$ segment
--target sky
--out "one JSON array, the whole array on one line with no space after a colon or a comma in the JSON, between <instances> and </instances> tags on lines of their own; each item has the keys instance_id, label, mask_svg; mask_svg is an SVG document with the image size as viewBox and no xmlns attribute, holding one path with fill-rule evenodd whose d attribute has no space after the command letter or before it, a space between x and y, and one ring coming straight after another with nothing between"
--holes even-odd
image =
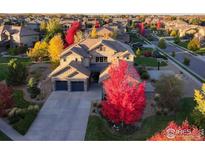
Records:
<instances>
[{"instance_id":1,"label":"sky","mask_svg":"<svg viewBox=\"0 0 205 154\"><path fill-rule=\"evenodd\" d=\"M203 0L147 0L1 0L0 13L104 13L108 13L139 14L169 14L173 13L188 14L201 14L205 13L204 5Z\"/></svg>"}]
</instances>

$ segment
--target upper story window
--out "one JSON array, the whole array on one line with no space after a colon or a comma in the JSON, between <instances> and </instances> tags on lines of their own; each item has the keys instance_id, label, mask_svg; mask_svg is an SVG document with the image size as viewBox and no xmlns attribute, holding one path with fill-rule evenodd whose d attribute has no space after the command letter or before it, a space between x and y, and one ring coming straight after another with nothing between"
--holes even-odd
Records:
<instances>
[{"instance_id":1,"label":"upper story window","mask_svg":"<svg viewBox=\"0 0 205 154\"><path fill-rule=\"evenodd\" d=\"M76 59L75 57L75 61L78 61L77 57Z\"/></svg>"},{"instance_id":2,"label":"upper story window","mask_svg":"<svg viewBox=\"0 0 205 154\"><path fill-rule=\"evenodd\" d=\"M100 61L100 57L96 57L96 62L99 62Z\"/></svg>"},{"instance_id":3,"label":"upper story window","mask_svg":"<svg viewBox=\"0 0 205 154\"><path fill-rule=\"evenodd\" d=\"M63 58L63 61L66 62L66 58Z\"/></svg>"},{"instance_id":4,"label":"upper story window","mask_svg":"<svg viewBox=\"0 0 205 154\"><path fill-rule=\"evenodd\" d=\"M107 57L96 57L96 62L102 62L100 63L104 62L107 62Z\"/></svg>"}]
</instances>

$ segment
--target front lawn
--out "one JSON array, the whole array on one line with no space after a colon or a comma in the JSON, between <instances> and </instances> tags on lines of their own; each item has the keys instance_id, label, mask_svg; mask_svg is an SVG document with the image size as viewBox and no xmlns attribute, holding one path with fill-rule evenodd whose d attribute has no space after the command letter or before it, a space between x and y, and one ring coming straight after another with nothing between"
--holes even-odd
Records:
<instances>
[{"instance_id":1,"label":"front lawn","mask_svg":"<svg viewBox=\"0 0 205 154\"><path fill-rule=\"evenodd\" d=\"M0 141L10 141L12 140L1 131L0 132Z\"/></svg>"},{"instance_id":2,"label":"front lawn","mask_svg":"<svg viewBox=\"0 0 205 154\"><path fill-rule=\"evenodd\" d=\"M135 63L136 65L140 65L152 67L157 67L158 65L157 59L152 57L139 57L135 59ZM159 64L161 65L159 66L165 66L168 64L164 62L163 62Z\"/></svg>"},{"instance_id":3,"label":"front lawn","mask_svg":"<svg viewBox=\"0 0 205 154\"><path fill-rule=\"evenodd\" d=\"M19 116L15 116L11 118L7 118L9 119L9 123L11 124L13 128L17 130L17 131L23 135L26 134L27 131L36 117L38 113L39 112L30 111L25 113ZM15 106L16 107L23 109L28 108L30 104L31 106L33 103L25 101L23 97L23 92L21 90L17 90L14 92L14 96Z\"/></svg>"},{"instance_id":4,"label":"front lawn","mask_svg":"<svg viewBox=\"0 0 205 154\"><path fill-rule=\"evenodd\" d=\"M189 117L194 107L194 105L193 98L183 98L179 103L179 111L174 115L164 116L166 115L157 115L151 116L147 118L142 121L142 124L140 129L135 131L133 134L128 135L115 132L109 127L107 121L99 116L90 116L89 119L86 134L85 140L112 140L110 141L119 140L147 140L157 132L163 130L167 125L170 121L175 121L178 123L180 123Z\"/></svg>"}]
</instances>

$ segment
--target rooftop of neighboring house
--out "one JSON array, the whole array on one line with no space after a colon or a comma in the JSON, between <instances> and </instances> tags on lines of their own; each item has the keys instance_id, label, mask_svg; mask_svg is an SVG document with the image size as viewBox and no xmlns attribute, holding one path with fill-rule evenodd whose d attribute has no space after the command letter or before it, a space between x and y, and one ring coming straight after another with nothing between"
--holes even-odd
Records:
<instances>
[{"instance_id":1,"label":"rooftop of neighboring house","mask_svg":"<svg viewBox=\"0 0 205 154\"><path fill-rule=\"evenodd\" d=\"M13 34L22 36L33 35L38 35L39 33L35 31L25 27L20 26L6 25L2 25L4 26L0 26L0 34L4 32L4 31L8 31L11 35L15 35Z\"/></svg>"}]
</instances>

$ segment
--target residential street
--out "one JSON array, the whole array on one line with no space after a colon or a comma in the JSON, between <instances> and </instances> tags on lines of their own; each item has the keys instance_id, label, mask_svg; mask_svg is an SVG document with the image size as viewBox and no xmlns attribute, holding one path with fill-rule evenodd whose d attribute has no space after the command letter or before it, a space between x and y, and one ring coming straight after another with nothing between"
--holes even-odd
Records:
<instances>
[{"instance_id":1,"label":"residential street","mask_svg":"<svg viewBox=\"0 0 205 154\"><path fill-rule=\"evenodd\" d=\"M188 67L194 72L200 76L204 78L205 78L205 61L204 61L196 56L193 55L182 49L178 47L167 43L167 48L163 50L165 51L169 54L171 55L174 50L176 54L175 58L182 63L183 63L184 57L189 57L190 59L190 65ZM151 42L157 46L158 44L158 40L154 39L156 40L152 41Z\"/></svg>"},{"instance_id":2,"label":"residential street","mask_svg":"<svg viewBox=\"0 0 205 154\"><path fill-rule=\"evenodd\" d=\"M84 140L84 136L85 136L88 118L90 112L91 100L101 99L101 88L96 86L91 88L88 92L73 92L59 91L53 92L45 103L34 122L25 136L26 140L39 140L43 141L48 140Z\"/></svg>"}]
</instances>

